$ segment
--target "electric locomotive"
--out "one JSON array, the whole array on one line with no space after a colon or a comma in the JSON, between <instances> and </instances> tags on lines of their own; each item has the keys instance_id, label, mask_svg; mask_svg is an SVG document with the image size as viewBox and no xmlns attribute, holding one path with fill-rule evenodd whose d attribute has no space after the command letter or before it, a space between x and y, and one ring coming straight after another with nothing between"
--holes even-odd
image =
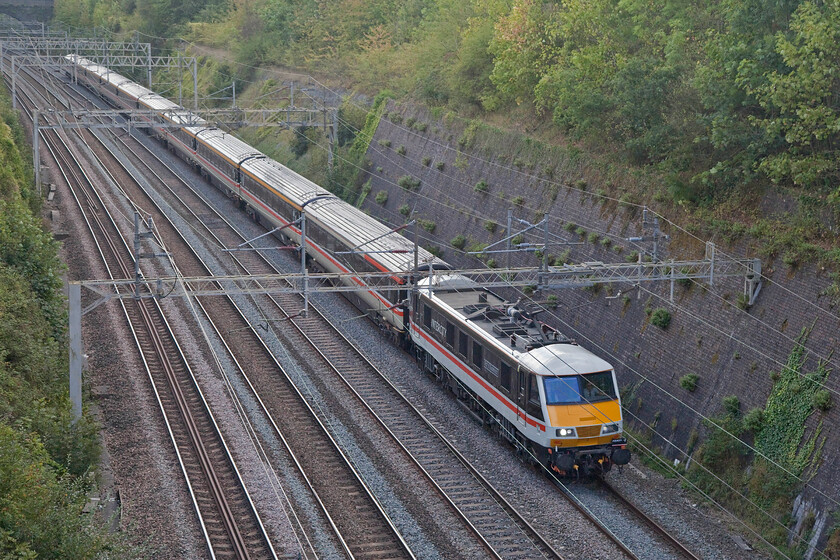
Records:
<instances>
[{"instance_id":1,"label":"electric locomotive","mask_svg":"<svg viewBox=\"0 0 840 560\"><path fill-rule=\"evenodd\" d=\"M622 432L621 404L614 370L610 364L570 340L518 304L509 302L464 276L443 272L422 279L414 296L410 332L418 357L425 369L447 384L483 422L489 424L532 459L563 475L586 476L608 472L613 464L624 465L631 459Z\"/></svg>"},{"instance_id":2,"label":"electric locomotive","mask_svg":"<svg viewBox=\"0 0 840 560\"><path fill-rule=\"evenodd\" d=\"M631 459L623 434L621 403L613 366L537 319L537 313L510 302L461 275L449 272L449 265L421 248L418 256L429 275L418 282L417 289L410 294L408 282L414 267L414 245L400 234L226 132L212 126L171 101L118 74L75 55L68 55L82 81L120 107L158 110L160 120L150 119L148 129L257 220L282 230L281 237L301 244L300 216L305 212L308 261L328 272L382 271L391 274L386 281L400 290L378 290L357 277L346 280L363 288L347 295L354 304L390 330L396 340L411 345L425 370L441 379L478 418L492 427L532 459L563 475L577 476L608 472L613 464L624 465ZM185 126L173 128L160 126L161 119Z\"/></svg>"}]
</instances>

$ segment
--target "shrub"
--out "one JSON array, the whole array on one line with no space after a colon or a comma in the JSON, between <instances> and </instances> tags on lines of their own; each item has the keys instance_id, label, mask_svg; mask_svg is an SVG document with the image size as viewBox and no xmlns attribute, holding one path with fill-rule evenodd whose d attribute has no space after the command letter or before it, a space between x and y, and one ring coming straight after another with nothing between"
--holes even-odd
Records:
<instances>
[{"instance_id":1,"label":"shrub","mask_svg":"<svg viewBox=\"0 0 840 560\"><path fill-rule=\"evenodd\" d=\"M382 173L383 171L383 167L377 165L376 170L378 173Z\"/></svg>"},{"instance_id":2,"label":"shrub","mask_svg":"<svg viewBox=\"0 0 840 560\"><path fill-rule=\"evenodd\" d=\"M428 126L425 122L418 121L414 124L413 128L420 132L424 132L426 131Z\"/></svg>"},{"instance_id":3,"label":"shrub","mask_svg":"<svg viewBox=\"0 0 840 560\"><path fill-rule=\"evenodd\" d=\"M390 147L392 143L390 139L380 139L378 142L379 145L386 148Z\"/></svg>"},{"instance_id":4,"label":"shrub","mask_svg":"<svg viewBox=\"0 0 840 560\"><path fill-rule=\"evenodd\" d=\"M484 228L490 233L495 233L495 230L496 232L498 226L497 222L491 220L487 220L484 224Z\"/></svg>"},{"instance_id":5,"label":"shrub","mask_svg":"<svg viewBox=\"0 0 840 560\"><path fill-rule=\"evenodd\" d=\"M400 145L397 149L396 151L399 155L404 156L407 154L407 149L404 145Z\"/></svg>"},{"instance_id":6,"label":"shrub","mask_svg":"<svg viewBox=\"0 0 840 560\"><path fill-rule=\"evenodd\" d=\"M662 329L666 329L669 325L671 321L671 315L669 311L665 307L661 307L654 310L650 316L650 320L653 325L658 327Z\"/></svg>"},{"instance_id":7,"label":"shrub","mask_svg":"<svg viewBox=\"0 0 840 560\"><path fill-rule=\"evenodd\" d=\"M824 389L822 389L815 392L812 396L812 405L817 409L823 412L827 411L831 408L833 404L831 395L829 391Z\"/></svg>"},{"instance_id":8,"label":"shrub","mask_svg":"<svg viewBox=\"0 0 840 560\"><path fill-rule=\"evenodd\" d=\"M429 245L424 247L428 252L435 256L439 258L442 258L444 254L443 250L439 247L434 245Z\"/></svg>"},{"instance_id":9,"label":"shrub","mask_svg":"<svg viewBox=\"0 0 840 560\"><path fill-rule=\"evenodd\" d=\"M525 202L525 199L521 196L517 196L512 199L512 203L517 206L523 206Z\"/></svg>"},{"instance_id":10,"label":"shrub","mask_svg":"<svg viewBox=\"0 0 840 560\"><path fill-rule=\"evenodd\" d=\"M402 204L399 209L399 213L406 217L410 214L411 210L410 206L407 204Z\"/></svg>"},{"instance_id":11,"label":"shrub","mask_svg":"<svg viewBox=\"0 0 840 560\"><path fill-rule=\"evenodd\" d=\"M681 387L686 390L690 392L695 392L699 378L697 374L693 373L689 373L681 377L679 381Z\"/></svg>"},{"instance_id":12,"label":"shrub","mask_svg":"<svg viewBox=\"0 0 840 560\"><path fill-rule=\"evenodd\" d=\"M518 235L517 235L511 239L511 244L514 246L521 244L524 240L524 236L520 234Z\"/></svg>"},{"instance_id":13,"label":"shrub","mask_svg":"<svg viewBox=\"0 0 840 560\"><path fill-rule=\"evenodd\" d=\"M554 294L551 294L547 296L547 303L550 307L555 308L557 307L559 302L558 297L558 296Z\"/></svg>"},{"instance_id":14,"label":"shrub","mask_svg":"<svg viewBox=\"0 0 840 560\"><path fill-rule=\"evenodd\" d=\"M419 178L414 178L408 175L406 175L399 178L397 182L398 185L405 190L418 190L420 186L421 182Z\"/></svg>"},{"instance_id":15,"label":"shrub","mask_svg":"<svg viewBox=\"0 0 840 560\"><path fill-rule=\"evenodd\" d=\"M474 191L477 192L481 193L485 193L488 191L489 187L486 181L484 180L480 180L474 187Z\"/></svg>"},{"instance_id":16,"label":"shrub","mask_svg":"<svg viewBox=\"0 0 840 560\"><path fill-rule=\"evenodd\" d=\"M439 161L435 164L435 168L439 171L443 171L445 167L445 162L441 161Z\"/></svg>"},{"instance_id":17,"label":"shrub","mask_svg":"<svg viewBox=\"0 0 840 560\"><path fill-rule=\"evenodd\" d=\"M388 115L388 119L393 123L397 124L401 124L403 121L403 117L401 114L394 112L390 112Z\"/></svg>"},{"instance_id":18,"label":"shrub","mask_svg":"<svg viewBox=\"0 0 840 560\"><path fill-rule=\"evenodd\" d=\"M595 232L590 232L587 239L590 243L594 244L597 243L600 238L599 234Z\"/></svg>"},{"instance_id":19,"label":"shrub","mask_svg":"<svg viewBox=\"0 0 840 560\"><path fill-rule=\"evenodd\" d=\"M563 227L567 230L567 231L572 232L577 228L576 224L572 222L566 222Z\"/></svg>"},{"instance_id":20,"label":"shrub","mask_svg":"<svg viewBox=\"0 0 840 560\"><path fill-rule=\"evenodd\" d=\"M424 156L422 159L422 164L425 166L429 166L431 162L431 158L428 156Z\"/></svg>"},{"instance_id":21,"label":"shrub","mask_svg":"<svg viewBox=\"0 0 840 560\"><path fill-rule=\"evenodd\" d=\"M388 198L388 194L387 191L382 190L377 193L375 197L375 200L378 204L383 205L387 202Z\"/></svg>"},{"instance_id":22,"label":"shrub","mask_svg":"<svg viewBox=\"0 0 840 560\"><path fill-rule=\"evenodd\" d=\"M490 258L487 262L487 266L490 268L497 268L498 265L496 260L492 258Z\"/></svg>"},{"instance_id":23,"label":"shrub","mask_svg":"<svg viewBox=\"0 0 840 560\"><path fill-rule=\"evenodd\" d=\"M746 429L754 433L758 432L762 427L764 419L764 408L752 408L744 417L743 425Z\"/></svg>"},{"instance_id":24,"label":"shrub","mask_svg":"<svg viewBox=\"0 0 840 560\"><path fill-rule=\"evenodd\" d=\"M534 292L536 287L529 285L523 287L523 293L527 296L531 296Z\"/></svg>"},{"instance_id":25,"label":"shrub","mask_svg":"<svg viewBox=\"0 0 840 560\"><path fill-rule=\"evenodd\" d=\"M722 402L724 409L729 415L733 416L737 416L740 412L740 401L738 397L734 395L731 395L723 398Z\"/></svg>"},{"instance_id":26,"label":"shrub","mask_svg":"<svg viewBox=\"0 0 840 560\"><path fill-rule=\"evenodd\" d=\"M415 124L416 120L416 118L412 117L408 117L405 121L405 123L407 127L411 127Z\"/></svg>"},{"instance_id":27,"label":"shrub","mask_svg":"<svg viewBox=\"0 0 840 560\"><path fill-rule=\"evenodd\" d=\"M450 240L450 244L457 249L463 249L467 242L467 238L463 235L459 234Z\"/></svg>"},{"instance_id":28,"label":"shrub","mask_svg":"<svg viewBox=\"0 0 840 560\"><path fill-rule=\"evenodd\" d=\"M629 253L625 256L625 261L629 263L638 262L639 252L634 250Z\"/></svg>"},{"instance_id":29,"label":"shrub","mask_svg":"<svg viewBox=\"0 0 840 560\"><path fill-rule=\"evenodd\" d=\"M586 235L586 230L582 227L578 226L575 230L575 234L582 237Z\"/></svg>"},{"instance_id":30,"label":"shrub","mask_svg":"<svg viewBox=\"0 0 840 560\"><path fill-rule=\"evenodd\" d=\"M430 233L434 232L436 228L436 223L430 220L418 219L418 224L425 230Z\"/></svg>"},{"instance_id":31,"label":"shrub","mask_svg":"<svg viewBox=\"0 0 840 560\"><path fill-rule=\"evenodd\" d=\"M611 245L612 244L612 240L607 237L603 237L605 238L601 239L601 244L604 248L608 249Z\"/></svg>"}]
</instances>

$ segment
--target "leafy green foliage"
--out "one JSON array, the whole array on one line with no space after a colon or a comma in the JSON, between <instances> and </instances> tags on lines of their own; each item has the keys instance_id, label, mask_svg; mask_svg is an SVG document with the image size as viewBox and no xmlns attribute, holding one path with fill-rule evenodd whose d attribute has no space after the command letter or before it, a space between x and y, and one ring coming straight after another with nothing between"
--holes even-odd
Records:
<instances>
[{"instance_id":1,"label":"leafy green foliage","mask_svg":"<svg viewBox=\"0 0 840 560\"><path fill-rule=\"evenodd\" d=\"M411 213L411 209L409 205L408 204L404 204L400 206L399 211L400 214L406 217Z\"/></svg>"},{"instance_id":2,"label":"leafy green foliage","mask_svg":"<svg viewBox=\"0 0 840 560\"><path fill-rule=\"evenodd\" d=\"M415 190L419 190L421 183L421 179L413 177L409 175L406 175L399 178L397 182L398 186L408 191Z\"/></svg>"},{"instance_id":3,"label":"leafy green foliage","mask_svg":"<svg viewBox=\"0 0 840 560\"><path fill-rule=\"evenodd\" d=\"M764 408L753 408L744 416L743 423L745 429L754 433L758 432L762 427L764 420Z\"/></svg>"},{"instance_id":4,"label":"leafy green foliage","mask_svg":"<svg viewBox=\"0 0 840 560\"><path fill-rule=\"evenodd\" d=\"M829 373L820 362L816 371L802 375L808 329L803 329L763 408L754 408L742 418L739 413L740 406L737 397L727 397L724 401L725 416L703 421L709 435L694 455L705 468L694 466L687 473L692 482L757 530L770 542L793 557L799 557L807 546L803 539L789 546L789 532L778 525L777 520L784 520L789 514L793 499L800 490L802 473L818 464L825 438L821 438L821 424L806 438L806 421L814 410L812 400ZM757 453L753 458L749 448L736 440L749 430L755 435L754 445ZM731 487L744 492L748 501L732 492Z\"/></svg>"},{"instance_id":5,"label":"leafy green foliage","mask_svg":"<svg viewBox=\"0 0 840 560\"><path fill-rule=\"evenodd\" d=\"M765 409L765 421L763 427L756 435L755 446L763 454L782 464L791 471L798 475L805 469L811 459L808 449L813 450L816 440L810 441L799 451L805 432L805 420L813 413L814 395L819 392L828 376L828 371L823 362L819 363L816 370L806 374L802 373L805 357L804 345L809 333L804 328L797 339L797 343L781 372L778 381L774 384Z\"/></svg>"},{"instance_id":6,"label":"leafy green foliage","mask_svg":"<svg viewBox=\"0 0 840 560\"><path fill-rule=\"evenodd\" d=\"M99 458L97 426L88 415L73 423L67 387L67 354L64 307L60 278L64 268L57 258L57 246L40 226L40 218L31 210L39 208L31 192L31 170L27 172L16 144L19 126L4 93L0 95L0 111L9 126L0 126L0 480L0 557L10 558L94 558L110 550L118 556L126 556L115 541L78 514L92 480L89 476Z\"/></svg>"},{"instance_id":7,"label":"leafy green foliage","mask_svg":"<svg viewBox=\"0 0 840 560\"><path fill-rule=\"evenodd\" d=\"M376 203L383 205L387 202L388 198L388 192L383 190L384 191L380 191L376 194L375 199Z\"/></svg>"},{"instance_id":8,"label":"leafy green foliage","mask_svg":"<svg viewBox=\"0 0 840 560\"><path fill-rule=\"evenodd\" d=\"M697 384L699 377L696 373L690 373L681 377L679 381L680 386L687 391L692 392L696 390Z\"/></svg>"},{"instance_id":9,"label":"leafy green foliage","mask_svg":"<svg viewBox=\"0 0 840 560\"><path fill-rule=\"evenodd\" d=\"M467 242L467 238L463 235L459 234L450 240L450 244L457 249L462 250L465 246Z\"/></svg>"},{"instance_id":10,"label":"leafy green foliage","mask_svg":"<svg viewBox=\"0 0 840 560\"><path fill-rule=\"evenodd\" d=\"M662 329L666 329L670 325L671 319L671 313L667 308L661 307L654 309L650 316L650 321L653 325L658 327Z\"/></svg>"},{"instance_id":11,"label":"leafy green foliage","mask_svg":"<svg viewBox=\"0 0 840 560\"><path fill-rule=\"evenodd\" d=\"M812 405L814 408L823 412L830 410L833 405L832 398L830 392L826 390L822 389L813 393L812 398Z\"/></svg>"},{"instance_id":12,"label":"leafy green foliage","mask_svg":"<svg viewBox=\"0 0 840 560\"><path fill-rule=\"evenodd\" d=\"M473 191L480 193L484 193L488 192L489 188L488 184L485 180L481 180L475 184Z\"/></svg>"},{"instance_id":13,"label":"leafy green foliage","mask_svg":"<svg viewBox=\"0 0 840 560\"><path fill-rule=\"evenodd\" d=\"M364 127L357 135L344 156L339 158L328 178L329 190L338 193L347 201L356 200L356 194L361 187L362 178L360 170L367 167L365 155L383 114L388 100L392 95L389 91L383 91L377 95L370 110L365 119Z\"/></svg>"},{"instance_id":14,"label":"leafy green foliage","mask_svg":"<svg viewBox=\"0 0 840 560\"><path fill-rule=\"evenodd\" d=\"M436 228L436 224L434 221L422 219L418 219L418 224L425 230L430 233L434 232Z\"/></svg>"}]
</instances>

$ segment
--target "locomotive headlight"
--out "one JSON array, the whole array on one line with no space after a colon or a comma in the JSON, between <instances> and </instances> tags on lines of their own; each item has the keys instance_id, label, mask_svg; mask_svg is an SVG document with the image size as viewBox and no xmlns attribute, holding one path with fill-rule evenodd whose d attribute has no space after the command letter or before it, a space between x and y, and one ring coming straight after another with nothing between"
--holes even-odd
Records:
<instances>
[{"instance_id":1,"label":"locomotive headlight","mask_svg":"<svg viewBox=\"0 0 840 560\"><path fill-rule=\"evenodd\" d=\"M573 428L558 428L556 431L556 435L559 437L574 437L575 435L575 429Z\"/></svg>"},{"instance_id":2,"label":"locomotive headlight","mask_svg":"<svg viewBox=\"0 0 840 560\"><path fill-rule=\"evenodd\" d=\"M620 428L620 423L613 423L611 424L606 424L602 425L601 435L617 433Z\"/></svg>"}]
</instances>

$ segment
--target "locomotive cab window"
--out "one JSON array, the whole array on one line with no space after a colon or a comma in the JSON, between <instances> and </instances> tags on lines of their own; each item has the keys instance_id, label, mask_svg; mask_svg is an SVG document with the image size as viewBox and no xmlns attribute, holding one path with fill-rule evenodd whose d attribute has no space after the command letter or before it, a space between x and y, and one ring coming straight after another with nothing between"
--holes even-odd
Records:
<instances>
[{"instance_id":1,"label":"locomotive cab window","mask_svg":"<svg viewBox=\"0 0 840 560\"><path fill-rule=\"evenodd\" d=\"M431 328L431 324L432 310L428 305L424 305L423 314L423 322L424 326Z\"/></svg>"},{"instance_id":2,"label":"locomotive cab window","mask_svg":"<svg viewBox=\"0 0 840 560\"><path fill-rule=\"evenodd\" d=\"M543 420L542 409L540 399L538 384L538 377L535 375L529 375L528 387L527 412L532 416L541 420Z\"/></svg>"}]
</instances>

